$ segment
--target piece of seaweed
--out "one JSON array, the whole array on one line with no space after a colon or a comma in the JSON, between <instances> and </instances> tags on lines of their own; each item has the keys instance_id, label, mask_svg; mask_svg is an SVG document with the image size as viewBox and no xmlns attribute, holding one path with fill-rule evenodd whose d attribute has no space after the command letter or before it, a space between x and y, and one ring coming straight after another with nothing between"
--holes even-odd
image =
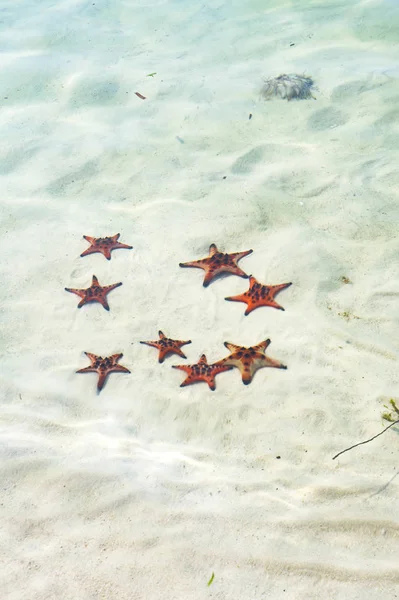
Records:
<instances>
[{"instance_id":1,"label":"piece of seaweed","mask_svg":"<svg viewBox=\"0 0 399 600\"><path fill-rule=\"evenodd\" d=\"M392 423L382 431L369 439L358 443L351 446L341 451L332 458L333 461L339 456L344 453L356 447L367 443L375 439L380 436L393 426L399 423L399 418L395 420L390 413L383 413L382 417ZM399 417L399 410L394 400L391 398L390 403L393 409L396 413L398 417Z\"/></svg>"}]
</instances>

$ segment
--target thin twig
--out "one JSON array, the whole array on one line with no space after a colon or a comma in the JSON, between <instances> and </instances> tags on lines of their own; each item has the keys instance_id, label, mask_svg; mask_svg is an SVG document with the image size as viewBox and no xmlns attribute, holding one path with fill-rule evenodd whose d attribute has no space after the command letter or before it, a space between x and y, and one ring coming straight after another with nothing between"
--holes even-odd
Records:
<instances>
[{"instance_id":1,"label":"thin twig","mask_svg":"<svg viewBox=\"0 0 399 600\"><path fill-rule=\"evenodd\" d=\"M399 419L398 419L385 428L384 430L371 438L365 441L356 444L340 452L334 456L332 460L336 459L337 457L346 452L356 447L367 443L375 439L381 435L386 431L395 425L399 423Z\"/></svg>"}]
</instances>

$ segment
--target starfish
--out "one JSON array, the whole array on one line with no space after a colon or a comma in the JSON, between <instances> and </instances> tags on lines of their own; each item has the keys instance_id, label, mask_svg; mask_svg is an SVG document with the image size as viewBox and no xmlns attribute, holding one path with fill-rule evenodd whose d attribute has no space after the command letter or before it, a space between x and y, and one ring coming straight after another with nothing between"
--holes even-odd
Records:
<instances>
[{"instance_id":1,"label":"starfish","mask_svg":"<svg viewBox=\"0 0 399 600\"><path fill-rule=\"evenodd\" d=\"M178 264L181 267L189 267L200 268L205 271L203 286L207 287L215 277L221 273L225 272L237 275L244 278L248 278L248 275L238 267L237 262L244 257L252 253L252 249L244 252L227 254L220 252L215 244L211 244L208 257L200 260Z\"/></svg>"},{"instance_id":2,"label":"starfish","mask_svg":"<svg viewBox=\"0 0 399 600\"><path fill-rule=\"evenodd\" d=\"M81 289L65 288L66 291L73 293L81 297L83 299L78 303L78 308L80 308L85 304L92 302L97 302L101 303L104 308L109 312L109 307L106 296L110 292L114 289L122 285L121 282L107 286L101 286L98 281L97 277L93 274L92 280L92 284L89 288Z\"/></svg>"},{"instance_id":3,"label":"starfish","mask_svg":"<svg viewBox=\"0 0 399 600\"><path fill-rule=\"evenodd\" d=\"M199 381L205 381L209 387L213 392L216 389L215 376L219 373L226 371L231 370L233 366L217 364L208 364L205 354L202 354L197 364L190 365L173 365L173 368L179 369L186 372L187 376L180 386L181 388Z\"/></svg>"},{"instance_id":4,"label":"starfish","mask_svg":"<svg viewBox=\"0 0 399 600\"><path fill-rule=\"evenodd\" d=\"M266 367L271 367L283 369L287 369L287 367L280 362L265 356L265 351L271 342L270 338L252 347L243 347L226 342L224 345L230 350L231 354L227 357L214 364L219 365L226 365L236 367L239 369L242 375L242 380L245 385L248 385L252 380L256 371L261 368Z\"/></svg>"},{"instance_id":5,"label":"starfish","mask_svg":"<svg viewBox=\"0 0 399 600\"><path fill-rule=\"evenodd\" d=\"M105 381L109 374L114 372L127 373L131 373L128 369L118 364L118 361L122 358L123 354L115 354L104 358L91 353L85 352L86 356L90 359L92 365L78 370L76 373L87 373L96 372L99 376L97 388L100 392L104 385Z\"/></svg>"},{"instance_id":6,"label":"starfish","mask_svg":"<svg viewBox=\"0 0 399 600\"><path fill-rule=\"evenodd\" d=\"M155 341L141 341L140 343L154 347L159 350L159 357L158 359L159 363L163 363L165 358L169 354L176 354L181 357L186 358L185 354L181 351L181 347L191 343L191 340L185 341L171 339L166 337L162 331L159 331L159 340Z\"/></svg>"},{"instance_id":7,"label":"starfish","mask_svg":"<svg viewBox=\"0 0 399 600\"><path fill-rule=\"evenodd\" d=\"M107 260L111 260L111 251L119 248L132 249L132 246L120 243L118 241L120 234L113 235L115 236L100 238L96 238L88 236L83 236L91 245L79 256L83 257L93 253L97 253L98 252L103 254Z\"/></svg>"},{"instance_id":8,"label":"starfish","mask_svg":"<svg viewBox=\"0 0 399 600\"><path fill-rule=\"evenodd\" d=\"M284 311L284 308L274 301L275 296L281 291L292 285L292 282L278 285L262 285L251 275L249 278L249 288L245 293L236 296L226 297L225 300L239 302L243 302L247 304L247 308L244 314L247 315L260 306L270 306Z\"/></svg>"}]
</instances>

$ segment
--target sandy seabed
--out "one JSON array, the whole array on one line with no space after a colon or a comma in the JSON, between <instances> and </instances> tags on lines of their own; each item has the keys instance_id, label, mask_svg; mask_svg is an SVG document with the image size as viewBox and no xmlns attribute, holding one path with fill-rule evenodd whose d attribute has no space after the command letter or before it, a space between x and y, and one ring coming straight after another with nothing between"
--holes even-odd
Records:
<instances>
[{"instance_id":1,"label":"sandy seabed","mask_svg":"<svg viewBox=\"0 0 399 600\"><path fill-rule=\"evenodd\" d=\"M16 0L3 5L1 34L1 187L2 275L1 418L2 598L9 600L220 600L301 599L390 600L399 597L398 428L332 461L337 451L382 431L384 404L399 397L399 286L398 187L399 9L396 2L309 1L301 3L228 2L44 0L40 3ZM243 386L237 369L217 376L215 393L203 383L180 389L183 373L170 367L185 361L175 356L158 365L156 351L138 342L155 339L160 328L170 337L193 340L185 349L190 365L204 352L212 362L227 356L223 341L250 346L270 337L269 355L287 364L289 370L261 369L249 386ZM212 241L225 253L254 249L239 265L263 283L294 282L278 298L286 312L261 307L245 318L243 304L223 300L247 290L247 281L230 275L202 288L203 272L179 268L179 263L205 257ZM259 97L263 79L284 73L306 73L317 82L316 100L263 102ZM112 374L100 395L96 393L96 376L74 374L88 363L84 351L106 356L120 351L131 374ZM88 288L94 273L102 284L124 283L109 295L110 313L95 303L76 310L78 299L63 288ZM116 250L109 262L100 254L79 258L87 244L82 237L118 234L133 250Z\"/></svg>"}]
</instances>

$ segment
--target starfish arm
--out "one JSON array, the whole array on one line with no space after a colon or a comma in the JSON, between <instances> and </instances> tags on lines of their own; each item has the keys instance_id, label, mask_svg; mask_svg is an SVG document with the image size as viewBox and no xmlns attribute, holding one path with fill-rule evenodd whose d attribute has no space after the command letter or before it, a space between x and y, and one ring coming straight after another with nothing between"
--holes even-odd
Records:
<instances>
[{"instance_id":1,"label":"starfish arm","mask_svg":"<svg viewBox=\"0 0 399 600\"><path fill-rule=\"evenodd\" d=\"M97 372L97 369L91 366L90 366L83 368L76 371L76 373L82 373Z\"/></svg>"},{"instance_id":2,"label":"starfish arm","mask_svg":"<svg viewBox=\"0 0 399 600\"><path fill-rule=\"evenodd\" d=\"M264 365L255 366L255 361L250 359L246 359L241 357L237 357L233 354L222 361L221 362L232 367L238 368L241 374L243 383L246 385L250 384L257 369Z\"/></svg>"},{"instance_id":3,"label":"starfish arm","mask_svg":"<svg viewBox=\"0 0 399 600\"><path fill-rule=\"evenodd\" d=\"M102 357L99 356L92 353L86 352L85 351L85 355L91 360L93 364L94 363L98 360L102 360Z\"/></svg>"},{"instance_id":4,"label":"starfish arm","mask_svg":"<svg viewBox=\"0 0 399 600\"><path fill-rule=\"evenodd\" d=\"M207 374L199 375L194 374L190 372L187 376L185 380L180 384L180 387L185 387L192 384L202 381L206 382L212 391L214 391L216 386L215 387L214 375Z\"/></svg>"},{"instance_id":5,"label":"starfish arm","mask_svg":"<svg viewBox=\"0 0 399 600\"><path fill-rule=\"evenodd\" d=\"M122 284L122 282L120 282L118 283L103 287L103 290L105 290L105 294L107 294L113 290L121 286Z\"/></svg>"},{"instance_id":6,"label":"starfish arm","mask_svg":"<svg viewBox=\"0 0 399 600\"><path fill-rule=\"evenodd\" d=\"M80 257L83 257L97 252L100 251L93 246L88 247L83 253L80 254Z\"/></svg>"},{"instance_id":7,"label":"starfish arm","mask_svg":"<svg viewBox=\"0 0 399 600\"><path fill-rule=\"evenodd\" d=\"M215 375L222 372L229 371L233 369L233 366L231 365L225 364L224 361L225 359L220 360L222 361L218 361L214 363L212 363L211 367L215 367L217 368L215 371Z\"/></svg>"},{"instance_id":8,"label":"starfish arm","mask_svg":"<svg viewBox=\"0 0 399 600\"><path fill-rule=\"evenodd\" d=\"M97 384L97 390L100 392L104 386L106 380L109 372L104 371L100 371L99 374L99 376Z\"/></svg>"},{"instance_id":9,"label":"starfish arm","mask_svg":"<svg viewBox=\"0 0 399 600\"><path fill-rule=\"evenodd\" d=\"M181 357L186 359L187 358L186 356L179 347L174 349L174 353Z\"/></svg>"},{"instance_id":10,"label":"starfish arm","mask_svg":"<svg viewBox=\"0 0 399 600\"><path fill-rule=\"evenodd\" d=\"M227 369L231 369L234 367L239 369L244 381L244 371L249 371L249 366L244 365L242 359L237 357L233 354L221 360L214 364L221 366L225 366L229 368ZM250 379L246 383L250 383ZM246 375L246 380L249 377Z\"/></svg>"},{"instance_id":11,"label":"starfish arm","mask_svg":"<svg viewBox=\"0 0 399 600\"><path fill-rule=\"evenodd\" d=\"M83 238L90 243L93 243L95 240L95 238L91 236L88 236L84 235Z\"/></svg>"},{"instance_id":12,"label":"starfish arm","mask_svg":"<svg viewBox=\"0 0 399 600\"><path fill-rule=\"evenodd\" d=\"M206 268L207 271L203 282L203 286L206 287L210 284L212 280L222 273L230 273L238 276L244 278L248 278L248 275L241 269L236 265L229 265L223 264L218 267L211 269Z\"/></svg>"},{"instance_id":13,"label":"starfish arm","mask_svg":"<svg viewBox=\"0 0 399 600\"><path fill-rule=\"evenodd\" d=\"M160 330L159 330L158 334L160 338L161 339L165 339L166 337L164 333Z\"/></svg>"},{"instance_id":14,"label":"starfish arm","mask_svg":"<svg viewBox=\"0 0 399 600\"><path fill-rule=\"evenodd\" d=\"M250 372L253 370L251 369L248 370L240 369L242 377L242 381L244 384L245 385L249 385L252 381L254 373L255 372Z\"/></svg>"},{"instance_id":15,"label":"starfish arm","mask_svg":"<svg viewBox=\"0 0 399 600\"><path fill-rule=\"evenodd\" d=\"M245 292L246 293L234 296L229 297L225 297L225 300L229 301L238 302L242 302L247 303L247 293Z\"/></svg>"},{"instance_id":16,"label":"starfish arm","mask_svg":"<svg viewBox=\"0 0 399 600\"><path fill-rule=\"evenodd\" d=\"M209 387L212 391L215 391L216 388L215 375L208 375L205 380Z\"/></svg>"},{"instance_id":17,"label":"starfish arm","mask_svg":"<svg viewBox=\"0 0 399 600\"><path fill-rule=\"evenodd\" d=\"M277 294L281 291L291 286L292 284L292 282L288 282L290 283L286 283L273 286L270 286L275 296Z\"/></svg>"},{"instance_id":18,"label":"starfish arm","mask_svg":"<svg viewBox=\"0 0 399 600\"><path fill-rule=\"evenodd\" d=\"M162 364L167 356L171 351L171 349L169 348L159 348L158 362L161 364Z\"/></svg>"},{"instance_id":19,"label":"starfish arm","mask_svg":"<svg viewBox=\"0 0 399 600\"><path fill-rule=\"evenodd\" d=\"M207 259L202 259L200 260L187 262L183 263L179 263L179 266L185 268L189 268L193 267L196 268L207 269Z\"/></svg>"},{"instance_id":20,"label":"starfish arm","mask_svg":"<svg viewBox=\"0 0 399 600\"><path fill-rule=\"evenodd\" d=\"M261 306L268 306L282 311L286 311L285 310L283 307L273 300L269 299L271 300L267 300L262 303L254 304L251 308L251 310L253 310L258 307Z\"/></svg>"},{"instance_id":21,"label":"starfish arm","mask_svg":"<svg viewBox=\"0 0 399 600\"><path fill-rule=\"evenodd\" d=\"M140 344L142 344L157 348L158 350L159 348L159 342L157 341L140 341Z\"/></svg>"},{"instance_id":22,"label":"starfish arm","mask_svg":"<svg viewBox=\"0 0 399 600\"><path fill-rule=\"evenodd\" d=\"M264 305L273 307L280 310L284 311L285 309L274 300L275 296L281 292L283 290L291 286L292 285L291 281L290 283L281 284L279 285L269 286L269 292L264 300Z\"/></svg>"},{"instance_id":23,"label":"starfish arm","mask_svg":"<svg viewBox=\"0 0 399 600\"><path fill-rule=\"evenodd\" d=\"M218 253L219 253L219 251L216 245L217 244L212 243L209 248L209 252L210 256L212 256Z\"/></svg>"},{"instance_id":24,"label":"starfish arm","mask_svg":"<svg viewBox=\"0 0 399 600\"><path fill-rule=\"evenodd\" d=\"M112 367L111 367L109 371L109 372L126 373L131 373L131 371L125 367L121 365L116 365Z\"/></svg>"},{"instance_id":25,"label":"starfish arm","mask_svg":"<svg viewBox=\"0 0 399 600\"><path fill-rule=\"evenodd\" d=\"M102 253L107 260L111 260L111 249L107 247L100 247L96 250Z\"/></svg>"},{"instance_id":26,"label":"starfish arm","mask_svg":"<svg viewBox=\"0 0 399 600\"><path fill-rule=\"evenodd\" d=\"M192 343L191 340L184 341L182 340L173 340L174 344L179 348L180 348L185 345L191 344Z\"/></svg>"},{"instance_id":27,"label":"starfish arm","mask_svg":"<svg viewBox=\"0 0 399 600\"><path fill-rule=\"evenodd\" d=\"M236 262L249 255L254 252L253 251L251 248L250 250L231 254L231 257L232 255L234 261L236 261Z\"/></svg>"},{"instance_id":28,"label":"starfish arm","mask_svg":"<svg viewBox=\"0 0 399 600\"><path fill-rule=\"evenodd\" d=\"M225 347L231 352L235 352L241 349L241 347L228 342L224 342Z\"/></svg>"},{"instance_id":29,"label":"starfish arm","mask_svg":"<svg viewBox=\"0 0 399 600\"><path fill-rule=\"evenodd\" d=\"M229 371L233 369L234 365L228 363L227 361L228 357L226 358L216 362L209 366L213 369L213 375L211 376L216 377L216 375L220 373Z\"/></svg>"},{"instance_id":30,"label":"starfish arm","mask_svg":"<svg viewBox=\"0 0 399 600\"><path fill-rule=\"evenodd\" d=\"M264 353L268 347L271 343L271 341L269 338L261 342L252 348L257 352L259 352Z\"/></svg>"},{"instance_id":31,"label":"starfish arm","mask_svg":"<svg viewBox=\"0 0 399 600\"><path fill-rule=\"evenodd\" d=\"M216 365L214 366L219 366L221 367L226 366L227 368L226 362L229 357L228 357L219 360L212 364Z\"/></svg>"},{"instance_id":32,"label":"starfish arm","mask_svg":"<svg viewBox=\"0 0 399 600\"><path fill-rule=\"evenodd\" d=\"M248 279L249 276L242 269L236 265L232 266L226 265L221 272L228 272L243 278Z\"/></svg>"},{"instance_id":33,"label":"starfish arm","mask_svg":"<svg viewBox=\"0 0 399 600\"><path fill-rule=\"evenodd\" d=\"M187 373L190 373L191 371L191 366L189 365L172 365L172 368L181 370Z\"/></svg>"},{"instance_id":34,"label":"starfish arm","mask_svg":"<svg viewBox=\"0 0 399 600\"><path fill-rule=\"evenodd\" d=\"M96 300L91 299L87 299L84 295L79 303L77 307L80 309L83 306L87 303L95 301Z\"/></svg>"},{"instance_id":35,"label":"starfish arm","mask_svg":"<svg viewBox=\"0 0 399 600\"><path fill-rule=\"evenodd\" d=\"M159 363L163 363L168 354L175 354L183 358L187 358L185 354L183 353L179 347L168 347L164 348L160 348L159 351L159 355L158 359Z\"/></svg>"},{"instance_id":36,"label":"starfish arm","mask_svg":"<svg viewBox=\"0 0 399 600\"><path fill-rule=\"evenodd\" d=\"M105 295L102 295L92 299L91 301L94 302L98 302L102 305L105 310L109 311L110 309L106 296Z\"/></svg>"},{"instance_id":37,"label":"starfish arm","mask_svg":"<svg viewBox=\"0 0 399 600\"><path fill-rule=\"evenodd\" d=\"M85 296L85 290L81 290L72 288L65 288L65 291L76 294L77 295L82 298L86 297Z\"/></svg>"},{"instance_id":38,"label":"starfish arm","mask_svg":"<svg viewBox=\"0 0 399 600\"><path fill-rule=\"evenodd\" d=\"M122 243L118 243L120 242L116 243L115 243L114 247L115 249L119 248L130 249L134 248L132 246Z\"/></svg>"},{"instance_id":39,"label":"starfish arm","mask_svg":"<svg viewBox=\"0 0 399 600\"><path fill-rule=\"evenodd\" d=\"M280 362L265 356L260 356L248 364L243 364L240 369L242 376L242 380L245 385L247 385L251 383L256 372L258 370L261 368L269 367L286 369L286 367Z\"/></svg>"},{"instance_id":40,"label":"starfish arm","mask_svg":"<svg viewBox=\"0 0 399 600\"><path fill-rule=\"evenodd\" d=\"M185 387L193 383L192 378L189 376L187 376L185 380L180 384L180 387Z\"/></svg>"},{"instance_id":41,"label":"starfish arm","mask_svg":"<svg viewBox=\"0 0 399 600\"><path fill-rule=\"evenodd\" d=\"M241 363L240 371L242 376L242 381L245 385L249 385L252 381L255 373L258 369L262 367L266 365L262 364L256 364L256 361L252 361L249 365Z\"/></svg>"},{"instance_id":42,"label":"starfish arm","mask_svg":"<svg viewBox=\"0 0 399 600\"><path fill-rule=\"evenodd\" d=\"M282 369L286 370L287 368L288 367L281 362L277 360L269 358L270 357L264 357L264 367L270 367L275 368Z\"/></svg>"},{"instance_id":43,"label":"starfish arm","mask_svg":"<svg viewBox=\"0 0 399 600\"><path fill-rule=\"evenodd\" d=\"M215 276L217 274L213 271L207 271L204 278L203 283L203 287L208 287L211 282Z\"/></svg>"},{"instance_id":44,"label":"starfish arm","mask_svg":"<svg viewBox=\"0 0 399 600\"><path fill-rule=\"evenodd\" d=\"M217 374L228 371L232 370L233 367L229 365L223 365L216 363L214 363L210 366L213 371L214 372L211 372L207 375L205 380L208 384L211 390L214 391L216 388L215 378Z\"/></svg>"},{"instance_id":45,"label":"starfish arm","mask_svg":"<svg viewBox=\"0 0 399 600\"><path fill-rule=\"evenodd\" d=\"M258 305L256 305L252 303L248 302L250 303L247 303L247 307L244 313L245 316L248 316L252 311L256 309Z\"/></svg>"}]
</instances>

